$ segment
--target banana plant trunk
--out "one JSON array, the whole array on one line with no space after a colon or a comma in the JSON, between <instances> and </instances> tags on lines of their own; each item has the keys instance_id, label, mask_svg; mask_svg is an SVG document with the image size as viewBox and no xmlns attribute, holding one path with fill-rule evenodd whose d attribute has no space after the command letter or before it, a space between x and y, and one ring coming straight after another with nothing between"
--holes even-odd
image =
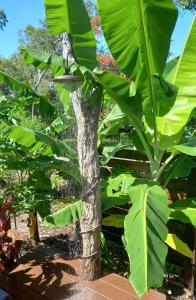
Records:
<instances>
[{"instance_id":1,"label":"banana plant trunk","mask_svg":"<svg viewBox=\"0 0 196 300\"><path fill-rule=\"evenodd\" d=\"M80 227L81 225L82 243L83 249L82 253L83 273L82 277L86 280L95 280L100 276L101 268L100 230L101 216L101 205L100 184L99 180L100 174L99 161L99 157L97 149L97 135L99 115L101 104L101 99L99 99L90 106L88 102L80 96L80 91L76 90L71 95L73 105L76 117L78 130L77 141L77 146L82 188L82 196L84 204L84 209Z\"/></svg>"}]
</instances>

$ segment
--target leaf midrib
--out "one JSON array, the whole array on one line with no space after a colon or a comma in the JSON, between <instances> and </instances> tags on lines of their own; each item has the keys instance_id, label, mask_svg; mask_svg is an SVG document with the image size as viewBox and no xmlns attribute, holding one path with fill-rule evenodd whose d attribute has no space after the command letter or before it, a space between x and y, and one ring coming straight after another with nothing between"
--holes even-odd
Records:
<instances>
[{"instance_id":1,"label":"leaf midrib","mask_svg":"<svg viewBox=\"0 0 196 300\"><path fill-rule=\"evenodd\" d=\"M149 60L149 53L146 40L146 36L144 24L144 16L142 6L142 0L139 0L138 2L140 18L141 22L142 30L144 38L144 46L145 44L144 51L146 57L147 67L147 71L150 83L150 89L149 89L151 94L152 108L153 118L153 122L155 137L155 143L157 143L158 139L157 133L156 116L156 106L154 93L153 84L151 76L151 70Z\"/></svg>"},{"instance_id":2,"label":"leaf midrib","mask_svg":"<svg viewBox=\"0 0 196 300\"><path fill-rule=\"evenodd\" d=\"M147 277L148 271L147 273L148 268L148 264L147 255L148 257L147 250L148 249L147 242L147 228L146 224L147 224L146 220L147 212L147 197L149 189L149 187L147 187L144 195L143 216L143 227L144 243L144 268L145 272L144 276L145 282L145 286L146 292L148 288Z\"/></svg>"}]
</instances>

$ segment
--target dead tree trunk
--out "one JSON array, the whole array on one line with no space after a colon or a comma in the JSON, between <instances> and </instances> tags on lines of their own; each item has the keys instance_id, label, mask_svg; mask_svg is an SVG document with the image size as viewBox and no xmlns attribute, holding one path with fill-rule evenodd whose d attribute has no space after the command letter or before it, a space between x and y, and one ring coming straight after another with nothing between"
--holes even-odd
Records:
<instances>
[{"instance_id":1,"label":"dead tree trunk","mask_svg":"<svg viewBox=\"0 0 196 300\"><path fill-rule=\"evenodd\" d=\"M99 157L97 149L97 135L99 115L101 103L101 99L97 99L91 107L80 94L80 90L79 89L71 94L72 101L76 117L78 130L77 145L78 155L82 187L82 196L84 203L84 211L81 223L81 228L83 251L83 279L88 280L92 280L96 279L100 276L101 268L101 258L100 239L101 207L100 184L99 180L100 174L99 161Z\"/></svg>"}]
</instances>

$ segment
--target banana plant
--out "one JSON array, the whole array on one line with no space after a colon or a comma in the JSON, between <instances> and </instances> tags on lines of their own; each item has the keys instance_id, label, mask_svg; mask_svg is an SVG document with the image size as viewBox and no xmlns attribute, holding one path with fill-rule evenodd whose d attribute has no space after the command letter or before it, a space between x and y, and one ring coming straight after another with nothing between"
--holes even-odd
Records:
<instances>
[{"instance_id":1,"label":"banana plant","mask_svg":"<svg viewBox=\"0 0 196 300\"><path fill-rule=\"evenodd\" d=\"M5 193L12 187L15 193L14 204L15 211L22 210L29 214L29 234L33 243L38 242L39 238L37 219L37 211L43 219L50 211L51 203L54 199L54 192L51 185L50 176L51 172L58 171L62 176L66 176L67 179L76 182L80 185L77 164L77 157L75 152L67 140L61 141L52 136L59 134L62 130L66 129L60 117L54 120L51 125L46 128L45 132L42 132L27 128L20 125L23 121L22 117L16 117L14 113L21 110L25 111L25 116L29 114L26 107L31 103L35 103L40 107L39 112L52 116L52 120L56 117L57 113L55 108L46 97L42 96L37 93L25 82L20 82L1 72L0 77L1 82L8 85L12 92L11 100L4 97L1 102L1 128L2 134L1 138L0 161L0 166L7 172L18 173L22 174L24 172L25 176L20 176L21 178L13 184L8 181L5 189ZM39 68L44 71L50 66L53 73L58 75L65 71L63 58L44 53L38 56L43 60L39 62ZM30 53L23 53L27 60L33 60L32 56L30 56ZM32 51L34 56L36 56L37 51Z\"/></svg>"},{"instance_id":2,"label":"banana plant","mask_svg":"<svg viewBox=\"0 0 196 300\"><path fill-rule=\"evenodd\" d=\"M196 20L194 19L184 48L180 57L167 63L171 37L177 18L177 11L172 1L117 0L111 1L98 0L98 8L104 35L110 50L122 74L118 75L108 71L100 71L94 72L96 78L124 113L135 130L150 163L150 176L148 180L131 180L122 194L127 194L132 206L124 220L125 236L124 242L130 261L130 280L138 295L142 295L152 287L160 287L163 281L165 260L167 253L167 244L174 244L174 237L168 234L167 223L171 215L173 207L168 206L168 197L166 191L160 185L159 181L170 162L179 157L181 153L191 156L195 155L195 137L180 144L185 126L193 114L196 106L195 102L196 92L196 70L194 62L196 58ZM189 220L192 224L195 224L193 212L187 219L184 214L190 203L187 199L182 215L178 212L173 215L178 217L182 222ZM172 170L174 174L177 167L179 173L179 163L175 163ZM191 202L194 207L190 210L195 212L195 202ZM195 166L192 160L190 165Z\"/></svg>"},{"instance_id":3,"label":"banana plant","mask_svg":"<svg viewBox=\"0 0 196 300\"><path fill-rule=\"evenodd\" d=\"M53 104L48 100L46 96L40 95L35 92L28 83L29 82L21 82L2 72L0 72L0 83L2 83L8 86L14 94L16 97L13 98L19 99L24 103L25 101L26 106L33 104L37 104L39 108L39 112L44 115L53 115L55 111L55 108Z\"/></svg>"}]
</instances>

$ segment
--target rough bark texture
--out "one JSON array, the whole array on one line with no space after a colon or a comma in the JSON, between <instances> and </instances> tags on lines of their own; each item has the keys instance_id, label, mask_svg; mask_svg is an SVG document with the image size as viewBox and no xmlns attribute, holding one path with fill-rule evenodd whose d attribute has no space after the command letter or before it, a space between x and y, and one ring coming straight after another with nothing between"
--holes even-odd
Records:
<instances>
[{"instance_id":1,"label":"rough bark texture","mask_svg":"<svg viewBox=\"0 0 196 300\"><path fill-rule=\"evenodd\" d=\"M83 255L82 259L83 265L83 279L88 280L95 280L100 276L101 268L101 259L100 238L101 206L100 187L99 178L100 174L99 161L99 157L97 149L97 134L99 115L101 103L101 99L99 99L90 106L80 95L79 89L71 94L72 101L77 121L78 130L77 145L82 187L82 196L84 203L84 213L81 222L81 228L83 251Z\"/></svg>"}]
</instances>

